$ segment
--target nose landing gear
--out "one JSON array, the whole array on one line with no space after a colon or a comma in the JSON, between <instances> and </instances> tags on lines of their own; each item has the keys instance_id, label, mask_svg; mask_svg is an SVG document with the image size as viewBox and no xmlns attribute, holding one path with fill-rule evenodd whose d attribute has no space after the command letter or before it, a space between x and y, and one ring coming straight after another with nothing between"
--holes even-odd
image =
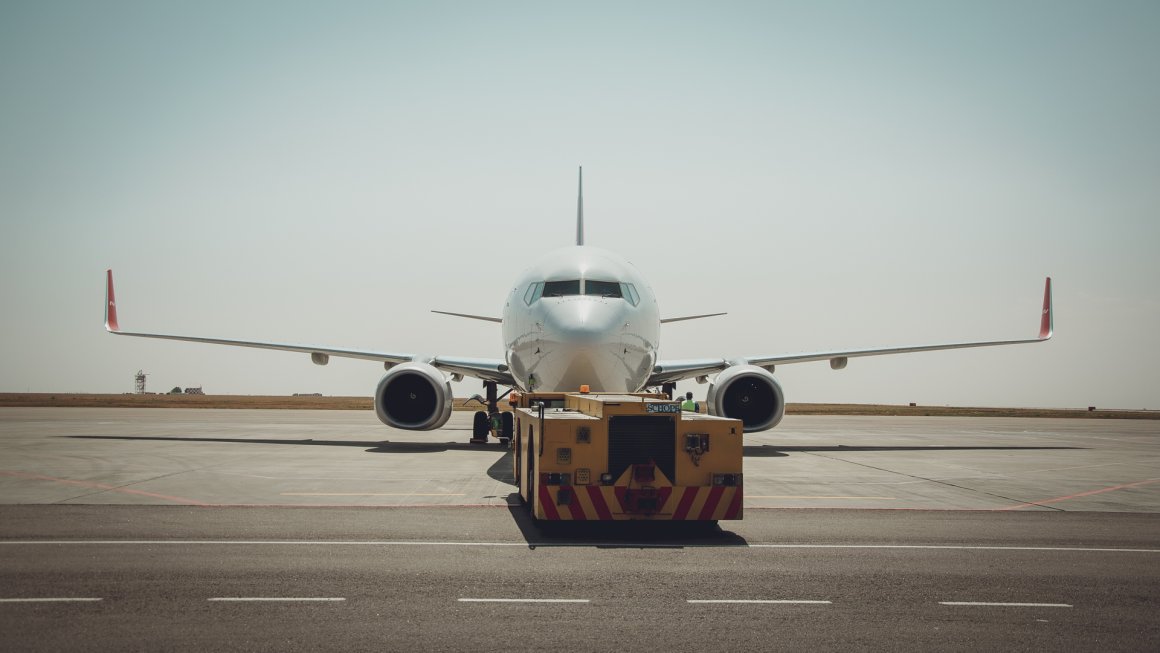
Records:
<instances>
[{"instance_id":1,"label":"nose landing gear","mask_svg":"<svg viewBox=\"0 0 1160 653\"><path fill-rule=\"evenodd\" d=\"M496 437L502 445L509 446L514 430L514 420L511 412L500 412L498 403L501 398L498 394L498 384L493 381L484 381L484 386L486 390L486 411L478 411L474 414L471 444L487 444L490 435ZM505 396L512 391L509 389Z\"/></svg>"}]
</instances>

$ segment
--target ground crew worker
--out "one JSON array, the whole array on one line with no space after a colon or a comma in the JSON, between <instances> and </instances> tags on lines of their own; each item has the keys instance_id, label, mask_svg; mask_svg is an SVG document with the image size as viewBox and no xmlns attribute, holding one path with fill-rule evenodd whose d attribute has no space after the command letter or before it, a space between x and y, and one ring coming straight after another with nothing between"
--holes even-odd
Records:
<instances>
[{"instance_id":1,"label":"ground crew worker","mask_svg":"<svg viewBox=\"0 0 1160 653\"><path fill-rule=\"evenodd\" d=\"M697 412L697 404L693 400L693 394L691 391L686 393L684 401L681 406L682 411Z\"/></svg>"}]
</instances>

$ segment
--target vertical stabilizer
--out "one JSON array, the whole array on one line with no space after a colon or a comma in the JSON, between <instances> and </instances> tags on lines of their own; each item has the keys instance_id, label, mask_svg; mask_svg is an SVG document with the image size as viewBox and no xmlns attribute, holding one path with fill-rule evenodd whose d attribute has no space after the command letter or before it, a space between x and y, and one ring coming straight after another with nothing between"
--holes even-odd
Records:
<instances>
[{"instance_id":1,"label":"vertical stabilizer","mask_svg":"<svg viewBox=\"0 0 1160 653\"><path fill-rule=\"evenodd\" d=\"M577 222L576 243L579 247L584 245L584 232L583 209L583 193L582 170L582 165L579 169L578 203L577 210Z\"/></svg>"}]
</instances>

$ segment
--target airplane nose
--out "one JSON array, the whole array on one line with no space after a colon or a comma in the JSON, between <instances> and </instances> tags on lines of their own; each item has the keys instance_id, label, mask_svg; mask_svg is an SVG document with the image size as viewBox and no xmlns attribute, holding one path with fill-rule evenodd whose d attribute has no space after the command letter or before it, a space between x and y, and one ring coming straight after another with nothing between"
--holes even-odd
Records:
<instances>
[{"instance_id":1,"label":"airplane nose","mask_svg":"<svg viewBox=\"0 0 1160 653\"><path fill-rule=\"evenodd\" d=\"M549 311L544 325L547 329L569 340L579 343L594 344L616 335L622 330L624 322L621 307L610 301L597 298L577 297L563 299Z\"/></svg>"}]
</instances>

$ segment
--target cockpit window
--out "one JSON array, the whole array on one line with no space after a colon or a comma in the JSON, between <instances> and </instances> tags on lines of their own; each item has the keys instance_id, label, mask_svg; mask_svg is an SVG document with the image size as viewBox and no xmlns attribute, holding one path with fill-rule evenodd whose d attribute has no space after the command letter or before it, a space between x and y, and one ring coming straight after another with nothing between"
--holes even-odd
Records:
<instances>
[{"instance_id":1,"label":"cockpit window","mask_svg":"<svg viewBox=\"0 0 1160 653\"><path fill-rule=\"evenodd\" d=\"M588 279L585 282L584 294L597 296L618 298L622 297L621 285L619 282L603 281Z\"/></svg>"},{"instance_id":2,"label":"cockpit window","mask_svg":"<svg viewBox=\"0 0 1160 653\"><path fill-rule=\"evenodd\" d=\"M525 303L529 305L539 299L542 294L544 287L544 282L538 282L530 285L525 294Z\"/></svg>"},{"instance_id":3,"label":"cockpit window","mask_svg":"<svg viewBox=\"0 0 1160 653\"><path fill-rule=\"evenodd\" d=\"M640 299L633 284L629 283L620 283L620 287L622 295L632 306L638 306Z\"/></svg>"},{"instance_id":4,"label":"cockpit window","mask_svg":"<svg viewBox=\"0 0 1160 653\"><path fill-rule=\"evenodd\" d=\"M559 297L580 294L580 280L553 281L545 282L542 295L546 297Z\"/></svg>"},{"instance_id":5,"label":"cockpit window","mask_svg":"<svg viewBox=\"0 0 1160 653\"><path fill-rule=\"evenodd\" d=\"M524 300L526 304L531 305L543 297L560 297L581 295L596 296L607 298L623 298L635 307L639 304L640 298L633 284L620 282L586 279L584 280L570 280L539 282L530 284L525 293Z\"/></svg>"}]
</instances>

